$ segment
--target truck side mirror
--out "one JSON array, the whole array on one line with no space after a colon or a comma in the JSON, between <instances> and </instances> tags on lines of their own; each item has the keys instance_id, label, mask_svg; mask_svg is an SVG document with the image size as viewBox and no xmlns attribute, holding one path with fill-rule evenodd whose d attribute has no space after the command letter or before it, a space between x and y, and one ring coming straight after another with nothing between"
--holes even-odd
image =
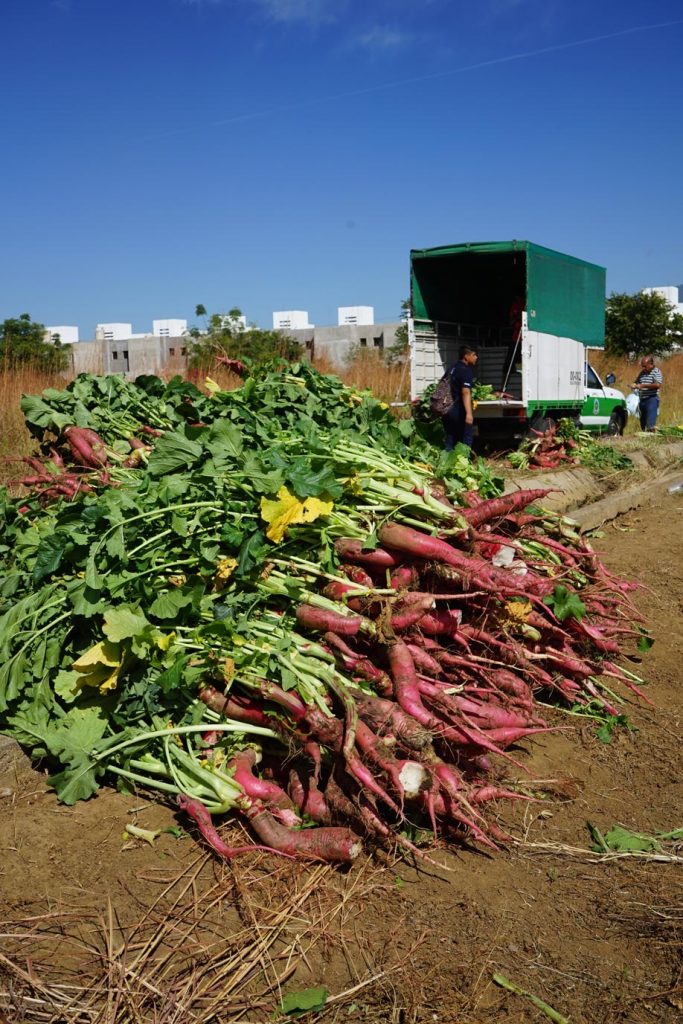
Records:
<instances>
[{"instance_id":1,"label":"truck side mirror","mask_svg":"<svg viewBox=\"0 0 683 1024\"><path fill-rule=\"evenodd\" d=\"M614 373L608 373L605 379L607 385L609 386L613 385L616 381L616 377Z\"/></svg>"}]
</instances>

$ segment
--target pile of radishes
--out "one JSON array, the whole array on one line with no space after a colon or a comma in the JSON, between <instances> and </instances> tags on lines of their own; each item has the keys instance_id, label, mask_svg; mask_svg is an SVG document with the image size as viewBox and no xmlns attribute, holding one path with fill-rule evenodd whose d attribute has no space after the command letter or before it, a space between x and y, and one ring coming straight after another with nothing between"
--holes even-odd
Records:
<instances>
[{"instance_id":1,"label":"pile of radishes","mask_svg":"<svg viewBox=\"0 0 683 1024\"><path fill-rule=\"evenodd\" d=\"M236 672L227 693L219 684L203 686L199 698L222 718L275 731L288 754L265 759L266 771L256 776L254 755L236 755L228 769L245 793L238 805L267 848L289 855L346 863L360 851L359 837L382 847L396 846L426 856L413 843L415 827L429 829L432 841L467 837L490 847L505 836L484 816L489 801L526 798L498 780L503 769L527 769L508 749L528 736L548 731L537 702L555 699L565 706L600 708L603 715L619 715L604 684L608 676L643 697L635 676L612 661L624 640L639 637L638 614L627 596L633 585L614 579L566 518L524 510L548 492L534 489L484 501L470 492L469 507L457 509L468 527L444 537L391 521L380 527L376 542L366 546L357 538L339 538L334 545L341 563L336 575L320 573L318 590L310 587L316 570L307 562L293 631L274 622L267 637L293 650L308 674L326 680L322 705L269 679ZM194 818L209 843L222 857L235 855L208 824L203 806L182 793L179 805ZM287 576L272 566L263 575L263 592L281 595L301 568L293 559ZM324 662L325 655L334 657L336 674ZM570 580L581 581L581 600Z\"/></svg>"},{"instance_id":2,"label":"pile of radishes","mask_svg":"<svg viewBox=\"0 0 683 1024\"><path fill-rule=\"evenodd\" d=\"M398 422L371 397L357 395L304 364L255 376L240 390L204 395L181 382L142 381L140 386L93 377L27 405L43 456L27 456L29 497L19 499L4 522L4 571L10 581L0 603L4 685L0 682L0 728L17 731L24 745L33 736L20 717L38 715L42 727L34 755L44 757L44 739L59 769L50 779L67 804L93 795L103 781L161 791L188 815L221 857L264 847L287 856L347 863L366 845L424 853L440 841L470 839L490 847L504 837L486 810L491 801L528 798L530 773L515 746L550 727L540 708L551 704L613 724L622 718L623 699L614 684L642 696L639 678L616 660L631 643L651 642L628 593L634 586L611 575L569 519L543 511L541 488L483 499L503 489L490 467L463 450L446 456L421 439L413 423ZM210 818L230 812L242 814L262 846L230 848ZM534 443L538 466L561 459L559 441L552 430ZM86 718L95 737L86 748L64 742L64 733ZM34 523L45 525L37 554L34 537L21 542ZM24 610L27 628L15 631L17 608Z\"/></svg>"},{"instance_id":3,"label":"pile of radishes","mask_svg":"<svg viewBox=\"0 0 683 1024\"><path fill-rule=\"evenodd\" d=\"M78 496L103 487L117 486L119 482L116 472L112 476L112 470L135 469L151 450L151 446L138 438L132 437L127 439L130 450L129 455L123 455L107 445L97 432L86 427L66 426L54 443L47 446L47 455L21 456L21 461L30 467L32 472L16 478L13 482L27 489L29 498L34 495L43 506L59 500L72 501Z\"/></svg>"},{"instance_id":4,"label":"pile of radishes","mask_svg":"<svg viewBox=\"0 0 683 1024\"><path fill-rule=\"evenodd\" d=\"M533 437L525 441L518 451L511 453L508 460L515 468L530 469L550 469L557 468L562 465L575 465L579 462L577 450L579 446L577 439L558 430L558 424L554 422L544 431L532 430Z\"/></svg>"}]
</instances>

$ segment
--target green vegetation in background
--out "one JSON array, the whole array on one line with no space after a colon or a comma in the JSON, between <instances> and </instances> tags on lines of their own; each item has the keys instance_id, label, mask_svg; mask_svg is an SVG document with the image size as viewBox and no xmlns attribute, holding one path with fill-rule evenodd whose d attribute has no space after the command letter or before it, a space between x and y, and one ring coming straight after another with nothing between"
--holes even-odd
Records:
<instances>
[{"instance_id":1,"label":"green vegetation in background","mask_svg":"<svg viewBox=\"0 0 683 1024\"><path fill-rule=\"evenodd\" d=\"M606 305L605 345L608 354L628 356L659 355L669 352L683 338L683 316L659 293L646 293L641 291L634 294L614 293L608 298Z\"/></svg>"},{"instance_id":2,"label":"green vegetation in background","mask_svg":"<svg viewBox=\"0 0 683 1024\"><path fill-rule=\"evenodd\" d=\"M44 342L46 328L43 324L32 321L29 314L23 313L17 318L7 318L0 325L0 367L10 371L28 365L40 372L50 373L66 369L69 362L69 347L62 345L58 338L53 344Z\"/></svg>"},{"instance_id":3,"label":"green vegetation in background","mask_svg":"<svg viewBox=\"0 0 683 1024\"><path fill-rule=\"evenodd\" d=\"M196 316L204 320L204 328L192 327L189 332L192 339L189 363L190 368L207 372L226 360L237 360L251 366L267 362L274 358L280 358L286 361L295 361L303 352L299 343L280 331L259 329L253 323L244 328L241 323L242 314L240 308L233 308L227 313L216 313L208 316L205 307L201 304L196 307Z\"/></svg>"}]
</instances>

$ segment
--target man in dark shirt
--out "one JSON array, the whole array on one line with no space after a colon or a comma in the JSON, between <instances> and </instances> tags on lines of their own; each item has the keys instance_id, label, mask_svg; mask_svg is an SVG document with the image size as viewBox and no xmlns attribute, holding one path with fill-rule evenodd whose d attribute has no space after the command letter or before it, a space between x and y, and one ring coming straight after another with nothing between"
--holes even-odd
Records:
<instances>
[{"instance_id":1,"label":"man in dark shirt","mask_svg":"<svg viewBox=\"0 0 683 1024\"><path fill-rule=\"evenodd\" d=\"M476 350L470 346L462 345L459 350L459 360L450 371L453 406L444 419L446 434L445 451L451 451L457 443L462 443L471 448L473 440L473 409L472 398L473 370L478 358Z\"/></svg>"}]
</instances>

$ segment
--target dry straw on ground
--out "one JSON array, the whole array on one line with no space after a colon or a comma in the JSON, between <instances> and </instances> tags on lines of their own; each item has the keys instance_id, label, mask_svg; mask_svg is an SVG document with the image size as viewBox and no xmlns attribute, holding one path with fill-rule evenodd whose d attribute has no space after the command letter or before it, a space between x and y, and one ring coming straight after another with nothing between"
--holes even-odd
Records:
<instances>
[{"instance_id":1,"label":"dry straw on ground","mask_svg":"<svg viewBox=\"0 0 683 1024\"><path fill-rule=\"evenodd\" d=\"M354 984L328 985L327 1019L334 1020L354 998L379 997L385 1007L392 981L407 970L415 948L401 952L376 944L360 911L391 885L387 872L367 862L345 877L328 866L303 867L253 856L226 869L204 854L170 880L160 871L149 873L149 906L140 906L140 918L129 923L120 921L110 901L103 905L81 893L71 902L0 925L0 1020L44 1024L224 1024L288 1020L278 1011L284 993L322 984L322 964L335 952L343 958Z\"/></svg>"}]
</instances>

